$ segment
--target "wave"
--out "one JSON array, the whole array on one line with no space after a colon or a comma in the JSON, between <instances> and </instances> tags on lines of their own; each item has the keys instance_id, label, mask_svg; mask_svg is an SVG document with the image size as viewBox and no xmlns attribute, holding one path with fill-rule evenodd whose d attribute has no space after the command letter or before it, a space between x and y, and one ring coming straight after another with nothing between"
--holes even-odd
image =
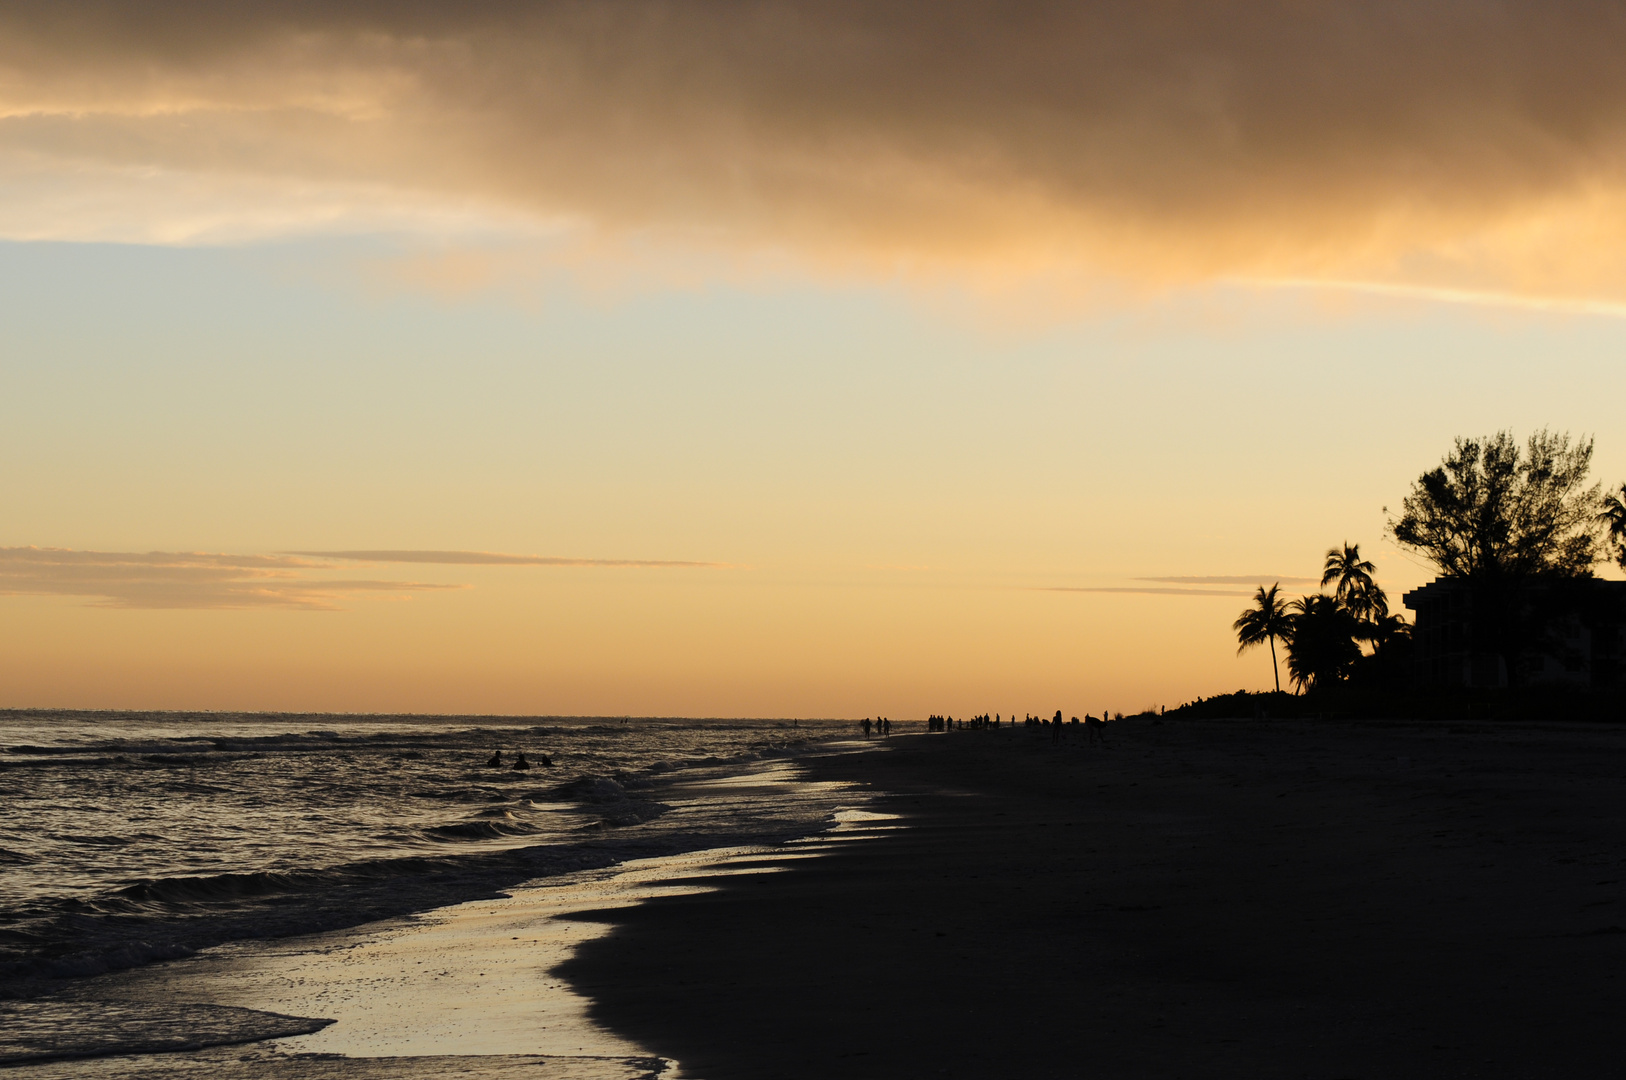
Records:
<instances>
[{"instance_id":1,"label":"wave","mask_svg":"<svg viewBox=\"0 0 1626 1080\"><path fill-rule=\"evenodd\" d=\"M0 1069L21 1065L89 1058L187 1051L311 1033L331 1024L332 1020L291 1016L236 1007L193 1003L77 1000L44 1000L10 1005L0 1012L4 1035L0 1040Z\"/></svg>"},{"instance_id":2,"label":"wave","mask_svg":"<svg viewBox=\"0 0 1626 1080\"><path fill-rule=\"evenodd\" d=\"M494 809L485 812L477 819L425 829L423 834L430 840L455 840L462 841L534 835L543 831L543 827L531 822L525 821L508 809Z\"/></svg>"},{"instance_id":3,"label":"wave","mask_svg":"<svg viewBox=\"0 0 1626 1080\"><path fill-rule=\"evenodd\" d=\"M61 987L56 981L181 957L221 942L319 932L494 895L518 882L703 847L772 842L821 828L815 808L752 803L718 813L672 815L658 797L678 770L743 762L787 752L754 730L729 728L731 739L668 737L613 722L570 727L571 742L554 740L555 728L430 731L220 731L182 738L94 730L90 723L64 732L64 745L17 747L0 754L7 789L25 793L41 846L0 849L0 868L26 865L0 913L0 998L32 997ZM526 773L480 767L496 744L536 756L545 744L562 767ZM80 800L66 797L76 782L93 791L114 817L84 819ZM126 797L175 809L137 823L115 804ZM264 835L253 827L262 807L274 807L287 835ZM86 776L61 782L55 768L86 769ZM690 723L671 726L704 731L713 725ZM312 760L306 750L331 755L330 761ZM198 873L207 864L227 873Z\"/></svg>"},{"instance_id":4,"label":"wave","mask_svg":"<svg viewBox=\"0 0 1626 1080\"><path fill-rule=\"evenodd\" d=\"M0 929L0 997L33 995L37 981L86 976L180 957L227 940L286 936L342 927L497 894L501 888L526 880L611 865L626 858L674 852L711 844L715 839L673 835L659 838L630 835L623 844L597 839L435 855L361 860L325 869L289 869L144 879L97 896L65 899L30 911ZM630 793L651 785L647 778L584 776L552 790L531 792L533 803L562 798L591 813L593 829L639 825L664 815L671 807ZM520 837L544 831L507 807L492 808L471 819L423 830L426 838L455 842ZM120 837L75 837L79 842L124 843Z\"/></svg>"},{"instance_id":5,"label":"wave","mask_svg":"<svg viewBox=\"0 0 1626 1080\"><path fill-rule=\"evenodd\" d=\"M607 845L580 844L529 847L466 855L367 860L324 870L270 871L145 880L98 897L65 899L25 912L0 934L0 998L37 996L41 982L92 975L190 955L198 950L232 940L282 937L339 928L499 894L502 888L525 880L608 866L635 855Z\"/></svg>"},{"instance_id":6,"label":"wave","mask_svg":"<svg viewBox=\"0 0 1626 1080\"><path fill-rule=\"evenodd\" d=\"M598 826L631 826L654 820L672 809L667 804L631 796L628 792L629 787L636 789L652 787L652 781L619 773L616 777L598 776L585 776L559 786L555 791L558 796L584 803L591 807L598 820L592 824Z\"/></svg>"}]
</instances>

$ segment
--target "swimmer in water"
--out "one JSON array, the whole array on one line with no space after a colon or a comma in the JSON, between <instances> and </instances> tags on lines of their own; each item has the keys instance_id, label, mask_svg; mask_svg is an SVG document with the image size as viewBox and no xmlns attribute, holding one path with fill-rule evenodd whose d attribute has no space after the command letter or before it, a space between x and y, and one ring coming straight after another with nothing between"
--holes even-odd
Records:
<instances>
[{"instance_id":1,"label":"swimmer in water","mask_svg":"<svg viewBox=\"0 0 1626 1080\"><path fill-rule=\"evenodd\" d=\"M531 767L524 754L520 751L511 767L515 770L527 770Z\"/></svg>"},{"instance_id":2,"label":"swimmer in water","mask_svg":"<svg viewBox=\"0 0 1626 1080\"><path fill-rule=\"evenodd\" d=\"M501 750L496 750L486 764L489 767L499 767L503 764Z\"/></svg>"},{"instance_id":3,"label":"swimmer in water","mask_svg":"<svg viewBox=\"0 0 1626 1080\"><path fill-rule=\"evenodd\" d=\"M549 768L553 767L553 763L550 756L546 753L541 754L541 766Z\"/></svg>"}]
</instances>

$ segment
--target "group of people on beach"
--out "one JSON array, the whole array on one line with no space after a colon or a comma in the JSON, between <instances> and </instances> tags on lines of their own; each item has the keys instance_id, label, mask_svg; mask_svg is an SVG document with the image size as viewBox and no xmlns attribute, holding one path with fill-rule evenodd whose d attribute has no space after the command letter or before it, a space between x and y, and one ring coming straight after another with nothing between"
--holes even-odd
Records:
<instances>
[{"instance_id":1,"label":"group of people on beach","mask_svg":"<svg viewBox=\"0 0 1626 1080\"><path fill-rule=\"evenodd\" d=\"M942 732L955 729L957 724L960 730L978 730L988 728L998 728L1002 723L998 713L991 718L985 714L963 719L957 721L951 716L932 715L927 718L927 731L932 732Z\"/></svg>"},{"instance_id":2,"label":"group of people on beach","mask_svg":"<svg viewBox=\"0 0 1626 1080\"><path fill-rule=\"evenodd\" d=\"M950 716L931 715L927 720L927 731L932 732L946 732L952 730L972 730L999 729L1003 724L1013 729L1016 724L1014 712L1009 721L1002 721L1001 715L996 713L991 716L984 714L958 720ZM1049 732L1053 744L1060 744L1065 739L1078 733L1081 723L1078 717L1072 717L1070 722L1064 722L1062 713L1059 709L1051 719L1029 714L1024 717L1023 725L1030 731ZM1103 742L1104 726L1109 713L1104 709L1101 719L1087 714L1082 723L1082 728L1089 743Z\"/></svg>"},{"instance_id":3,"label":"group of people on beach","mask_svg":"<svg viewBox=\"0 0 1626 1080\"><path fill-rule=\"evenodd\" d=\"M529 770L532 766L523 752L518 752L511 764L504 762L501 749L494 751L491 757L486 763L488 767L499 768L506 766L513 770L520 771ZM544 753L540 755L540 766L550 768L554 766L549 754Z\"/></svg>"},{"instance_id":4,"label":"group of people on beach","mask_svg":"<svg viewBox=\"0 0 1626 1080\"><path fill-rule=\"evenodd\" d=\"M860 725L866 738L871 738L872 729L876 736L885 737L891 735L891 721L887 718L877 718L872 721L870 718L864 718Z\"/></svg>"}]
</instances>

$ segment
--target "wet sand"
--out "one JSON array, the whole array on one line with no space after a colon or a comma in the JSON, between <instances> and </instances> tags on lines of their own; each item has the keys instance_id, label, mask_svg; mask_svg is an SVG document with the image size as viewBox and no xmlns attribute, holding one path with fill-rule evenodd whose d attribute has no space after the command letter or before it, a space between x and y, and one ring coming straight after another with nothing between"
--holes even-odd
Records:
<instances>
[{"instance_id":1,"label":"wet sand","mask_svg":"<svg viewBox=\"0 0 1626 1080\"><path fill-rule=\"evenodd\" d=\"M607 931L601 922L569 918L582 910L608 911L661 897L709 891L730 877L767 875L875 833L876 815L849 807L824 832L779 844L719 848L638 860L517 886L503 895L340 930L269 941L249 940L216 947L186 959L87 980L47 999L0 1003L0 1069L20 1080L182 1078L205 1076L218 1080L289 1078L458 1077L509 1080L645 1080L676 1075L677 1065L595 1024L587 1015L587 1002L553 971L585 941ZM745 775L719 782L745 787L753 779Z\"/></svg>"},{"instance_id":2,"label":"wet sand","mask_svg":"<svg viewBox=\"0 0 1626 1080\"><path fill-rule=\"evenodd\" d=\"M1114 724L1109 748L1053 747L1047 737L1009 730L894 738L884 754L833 754L808 763L816 778L867 783L906 826L772 874L718 879L717 889L576 917L613 925L613 933L583 942L558 971L590 999L593 1020L708 1080L853 1077L1600 1077L1626 1075L1626 727L1140 721Z\"/></svg>"}]
</instances>

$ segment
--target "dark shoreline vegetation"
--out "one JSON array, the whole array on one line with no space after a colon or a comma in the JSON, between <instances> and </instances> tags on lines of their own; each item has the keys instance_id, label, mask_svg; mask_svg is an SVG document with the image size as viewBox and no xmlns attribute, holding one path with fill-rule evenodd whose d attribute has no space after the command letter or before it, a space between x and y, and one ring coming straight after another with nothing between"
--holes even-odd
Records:
<instances>
[{"instance_id":1,"label":"dark shoreline vegetation","mask_svg":"<svg viewBox=\"0 0 1626 1080\"><path fill-rule=\"evenodd\" d=\"M1607 495L1599 485L1586 486L1594 442L1541 430L1520 445L1509 431L1478 439L1459 438L1439 466L1422 474L1404 498L1400 516L1389 520L1387 535L1402 551L1431 563L1440 577L1403 598L1417 616L1412 624L1390 609L1390 599L1373 577L1377 567L1348 542L1326 551L1320 591L1288 601L1277 584L1259 587L1252 604L1233 623L1241 652L1267 645L1272 659L1274 691L1234 693L1187 703L1169 712L1190 718L1314 716L1469 719L1620 719L1626 708L1626 586L1595 577L1594 566L1610 560L1626 571L1626 483ZM1294 694L1282 691L1280 646Z\"/></svg>"},{"instance_id":2,"label":"dark shoreline vegetation","mask_svg":"<svg viewBox=\"0 0 1626 1080\"><path fill-rule=\"evenodd\" d=\"M1313 720L1561 722L1626 723L1626 693L1539 687L1494 689L1432 688L1398 690L1345 686L1333 691L1307 694L1242 690L1194 700L1159 713L1144 712L1131 719L1240 720Z\"/></svg>"}]
</instances>

